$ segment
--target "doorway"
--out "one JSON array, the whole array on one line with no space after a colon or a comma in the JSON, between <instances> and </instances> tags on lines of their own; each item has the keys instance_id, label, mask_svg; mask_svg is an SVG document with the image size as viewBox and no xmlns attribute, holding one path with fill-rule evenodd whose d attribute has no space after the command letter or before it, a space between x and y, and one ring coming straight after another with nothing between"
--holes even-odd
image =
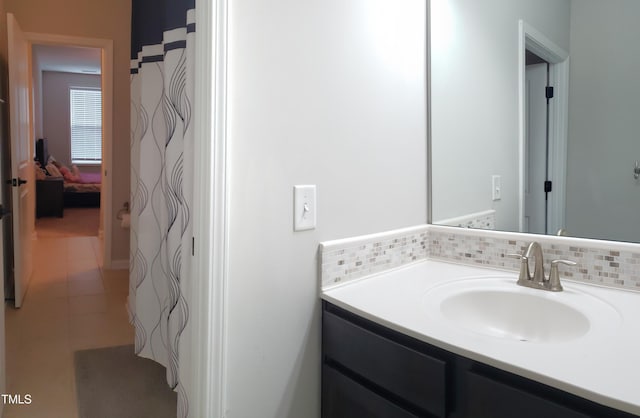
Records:
<instances>
[{"instance_id":1,"label":"doorway","mask_svg":"<svg viewBox=\"0 0 640 418\"><path fill-rule=\"evenodd\" d=\"M111 241L112 213L111 202L112 190L111 177L112 155L111 151L112 147L113 60L113 41L105 39L87 38L39 33L26 32L25 37L29 46L30 64L34 67L33 51L39 48L48 48L53 51L57 48L74 48L78 51L91 49L98 52L100 64L97 69L100 74L101 108L102 108L101 123L102 136L101 165L97 170L101 178L100 191L97 198L99 202L100 212L100 218L99 222L101 235L100 258L106 268L111 267ZM30 97L31 103L30 110L33 116L43 113L35 110L36 94L42 94L35 88L37 83L33 79L30 85ZM46 135L43 131L37 132L38 121L32 116L31 130L32 142L37 138L36 134L41 132ZM96 66L90 66L83 69L90 71L96 71ZM86 166L83 171L91 171ZM64 65L60 63L56 65Z\"/></svg>"},{"instance_id":2,"label":"doorway","mask_svg":"<svg viewBox=\"0 0 640 418\"><path fill-rule=\"evenodd\" d=\"M527 49L526 54L526 102L525 123L526 127L525 146L525 223L523 232L543 234L548 234L548 197L552 190L552 182L548 179L549 163L549 103L553 98L553 89L549 82L549 63Z\"/></svg>"},{"instance_id":3,"label":"doorway","mask_svg":"<svg viewBox=\"0 0 640 418\"><path fill-rule=\"evenodd\" d=\"M28 104L24 111L29 121L28 128L30 140L31 160L35 154L33 146L37 137L47 133L43 132L42 91L44 70L66 70L77 63L77 71L82 72L82 70L101 73L98 84L101 94L100 102L102 110L101 120L102 142L100 167L91 167L101 179L100 191L96 193L94 206L100 206L100 229L102 233L101 257L106 267L111 267L111 181L110 177L111 167L113 72L113 41L107 40L23 32L26 42L27 56L24 60L28 79ZM64 60L51 58L57 55L68 56L75 55L61 52L75 50L77 58L65 64ZM50 67L41 68L35 55L39 51L50 57L40 60ZM72 161L68 145L65 151L64 147L60 159ZM68 130L60 136L68 138L70 127L68 123L62 120L63 130ZM22 296L28 287L28 277L24 282L20 274ZM87 60L86 55L77 51L94 51L93 58ZM22 257L18 254L14 264L23 263ZM30 224L31 236L34 230L34 220ZM16 253L16 248L9 248L7 252ZM52 72L63 75L63 71ZM32 199L31 208L36 204ZM90 64L92 60L99 64ZM84 170L92 170L87 166Z\"/></svg>"},{"instance_id":4,"label":"doorway","mask_svg":"<svg viewBox=\"0 0 640 418\"><path fill-rule=\"evenodd\" d=\"M32 61L34 135L40 147L36 146L36 160L47 158L49 161L36 161L39 176L36 187L36 236L67 233L102 237L100 202L102 156L101 49L68 45L50 45L33 43L32 48ZM54 196L47 200L50 170L58 170L64 177L63 210L50 207ZM38 155L46 151L47 156Z\"/></svg>"},{"instance_id":5,"label":"doorway","mask_svg":"<svg viewBox=\"0 0 640 418\"><path fill-rule=\"evenodd\" d=\"M519 226L519 232L554 233L564 228L565 220L565 195L568 116L569 62L568 53L558 46L546 36L522 20L519 23ZM539 144L538 154L546 157L540 157L533 167L539 174L533 174L529 162L531 154L528 141L529 129L527 82L527 55L528 51L530 56L535 55L540 62L539 66L540 78L546 81L546 86L554 87L552 100L545 99L549 92L543 90L541 112L543 140L539 142L531 142L531 145ZM538 196L529 195L528 181L536 177L544 179L541 184L531 186ZM534 223L529 216L529 209L535 201L535 211L541 214Z\"/></svg>"},{"instance_id":6,"label":"doorway","mask_svg":"<svg viewBox=\"0 0 640 418\"><path fill-rule=\"evenodd\" d=\"M101 77L99 84L102 95L102 170L102 184L99 205L102 210L102 225L104 245L100 244L97 236L86 236L77 230L35 241L33 271L24 304L20 309L7 309L6 325L7 335L6 344L9 393L29 393L35 399L28 412L29 416L76 416L75 381L73 374L73 351L91 348L133 343L133 333L125 306L128 289L128 272L124 270L107 270L101 267L110 262L111 230L111 187L110 176L111 166L113 51L112 41L32 33L24 33L28 44L29 57L22 62L34 66L32 51L40 45L98 49ZM33 148L36 136L48 136L47 132L36 133L36 83L31 71L27 71L29 78L29 105L25 114L29 114L29 141ZM7 415L18 414L23 405L9 405ZM34 160L32 147L29 160Z\"/></svg>"}]
</instances>

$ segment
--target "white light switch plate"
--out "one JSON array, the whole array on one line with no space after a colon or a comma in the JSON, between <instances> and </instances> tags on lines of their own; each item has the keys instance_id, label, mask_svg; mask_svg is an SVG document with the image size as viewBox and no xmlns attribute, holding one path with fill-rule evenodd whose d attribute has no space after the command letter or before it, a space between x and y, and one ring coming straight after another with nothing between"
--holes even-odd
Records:
<instances>
[{"instance_id":1,"label":"white light switch plate","mask_svg":"<svg viewBox=\"0 0 640 418\"><path fill-rule=\"evenodd\" d=\"M294 188L294 231L299 231L315 229L316 225L316 185L296 185Z\"/></svg>"},{"instance_id":2,"label":"white light switch plate","mask_svg":"<svg viewBox=\"0 0 640 418\"><path fill-rule=\"evenodd\" d=\"M492 201L496 201L501 199L501 176L499 175L493 175L492 178Z\"/></svg>"}]
</instances>

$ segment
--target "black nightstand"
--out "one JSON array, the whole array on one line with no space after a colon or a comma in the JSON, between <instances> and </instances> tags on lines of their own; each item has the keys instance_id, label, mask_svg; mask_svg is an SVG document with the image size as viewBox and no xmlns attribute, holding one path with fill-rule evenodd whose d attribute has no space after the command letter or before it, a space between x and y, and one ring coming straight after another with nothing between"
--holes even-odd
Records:
<instances>
[{"instance_id":1,"label":"black nightstand","mask_svg":"<svg viewBox=\"0 0 640 418\"><path fill-rule=\"evenodd\" d=\"M36 180L36 217L51 216L63 217L64 202L63 197L63 193L64 189L63 184L63 178L57 177L59 178L48 178L44 180Z\"/></svg>"}]
</instances>

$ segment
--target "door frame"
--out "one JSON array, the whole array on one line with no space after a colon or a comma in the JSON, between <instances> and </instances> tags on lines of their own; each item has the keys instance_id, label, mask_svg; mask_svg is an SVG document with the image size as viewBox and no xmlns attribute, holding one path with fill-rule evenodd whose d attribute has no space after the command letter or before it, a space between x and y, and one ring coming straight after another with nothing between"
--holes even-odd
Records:
<instances>
[{"instance_id":1,"label":"door frame","mask_svg":"<svg viewBox=\"0 0 640 418\"><path fill-rule=\"evenodd\" d=\"M80 37L32 32L25 32L25 36L28 42L31 56L33 44L52 45L60 45L99 48L101 53L102 124L102 179L100 205L100 210L103 241L103 252L102 256L104 268L111 268L113 263L111 247L112 235L112 183L111 178L112 174L113 96L113 41L108 39ZM36 128L32 125L32 130Z\"/></svg>"},{"instance_id":2,"label":"door frame","mask_svg":"<svg viewBox=\"0 0 640 418\"><path fill-rule=\"evenodd\" d=\"M196 8L195 85L194 123L195 127L194 158L194 250L191 264L194 280L191 294L193 327L190 352L195 366L189 377L190 401L190 414L200 417L223 417L227 415L227 335L228 325L227 314L229 189L228 160L227 109L228 0L196 1Z\"/></svg>"},{"instance_id":3,"label":"door frame","mask_svg":"<svg viewBox=\"0 0 640 418\"><path fill-rule=\"evenodd\" d=\"M519 231L524 233L525 219L525 169L526 107L526 78L525 74L526 60L526 50L531 51L549 63L549 82L554 88L554 100L549 101L549 170L548 175L553 184L553 192L549 194L548 203L548 230L554 233L565 226L566 182L567 143L568 129L569 54L539 31L521 19L519 25L519 58L518 62L519 80L519 191Z\"/></svg>"}]
</instances>

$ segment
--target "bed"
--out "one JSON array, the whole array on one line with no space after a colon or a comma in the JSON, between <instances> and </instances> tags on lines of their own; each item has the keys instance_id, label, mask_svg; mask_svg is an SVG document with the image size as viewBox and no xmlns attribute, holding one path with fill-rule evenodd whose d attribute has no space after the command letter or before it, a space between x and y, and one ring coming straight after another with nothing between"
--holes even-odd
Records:
<instances>
[{"instance_id":1,"label":"bed","mask_svg":"<svg viewBox=\"0 0 640 418\"><path fill-rule=\"evenodd\" d=\"M101 178L101 173L89 173L81 172L74 166L70 169L52 159L48 152L48 147L47 140L40 138L36 143L36 160L44 170L47 176L52 177L64 177L64 182L63 195L64 207L100 207Z\"/></svg>"},{"instance_id":2,"label":"bed","mask_svg":"<svg viewBox=\"0 0 640 418\"><path fill-rule=\"evenodd\" d=\"M65 180L64 183L64 207L100 207L101 178L100 173L80 173L80 182L72 182Z\"/></svg>"}]
</instances>

